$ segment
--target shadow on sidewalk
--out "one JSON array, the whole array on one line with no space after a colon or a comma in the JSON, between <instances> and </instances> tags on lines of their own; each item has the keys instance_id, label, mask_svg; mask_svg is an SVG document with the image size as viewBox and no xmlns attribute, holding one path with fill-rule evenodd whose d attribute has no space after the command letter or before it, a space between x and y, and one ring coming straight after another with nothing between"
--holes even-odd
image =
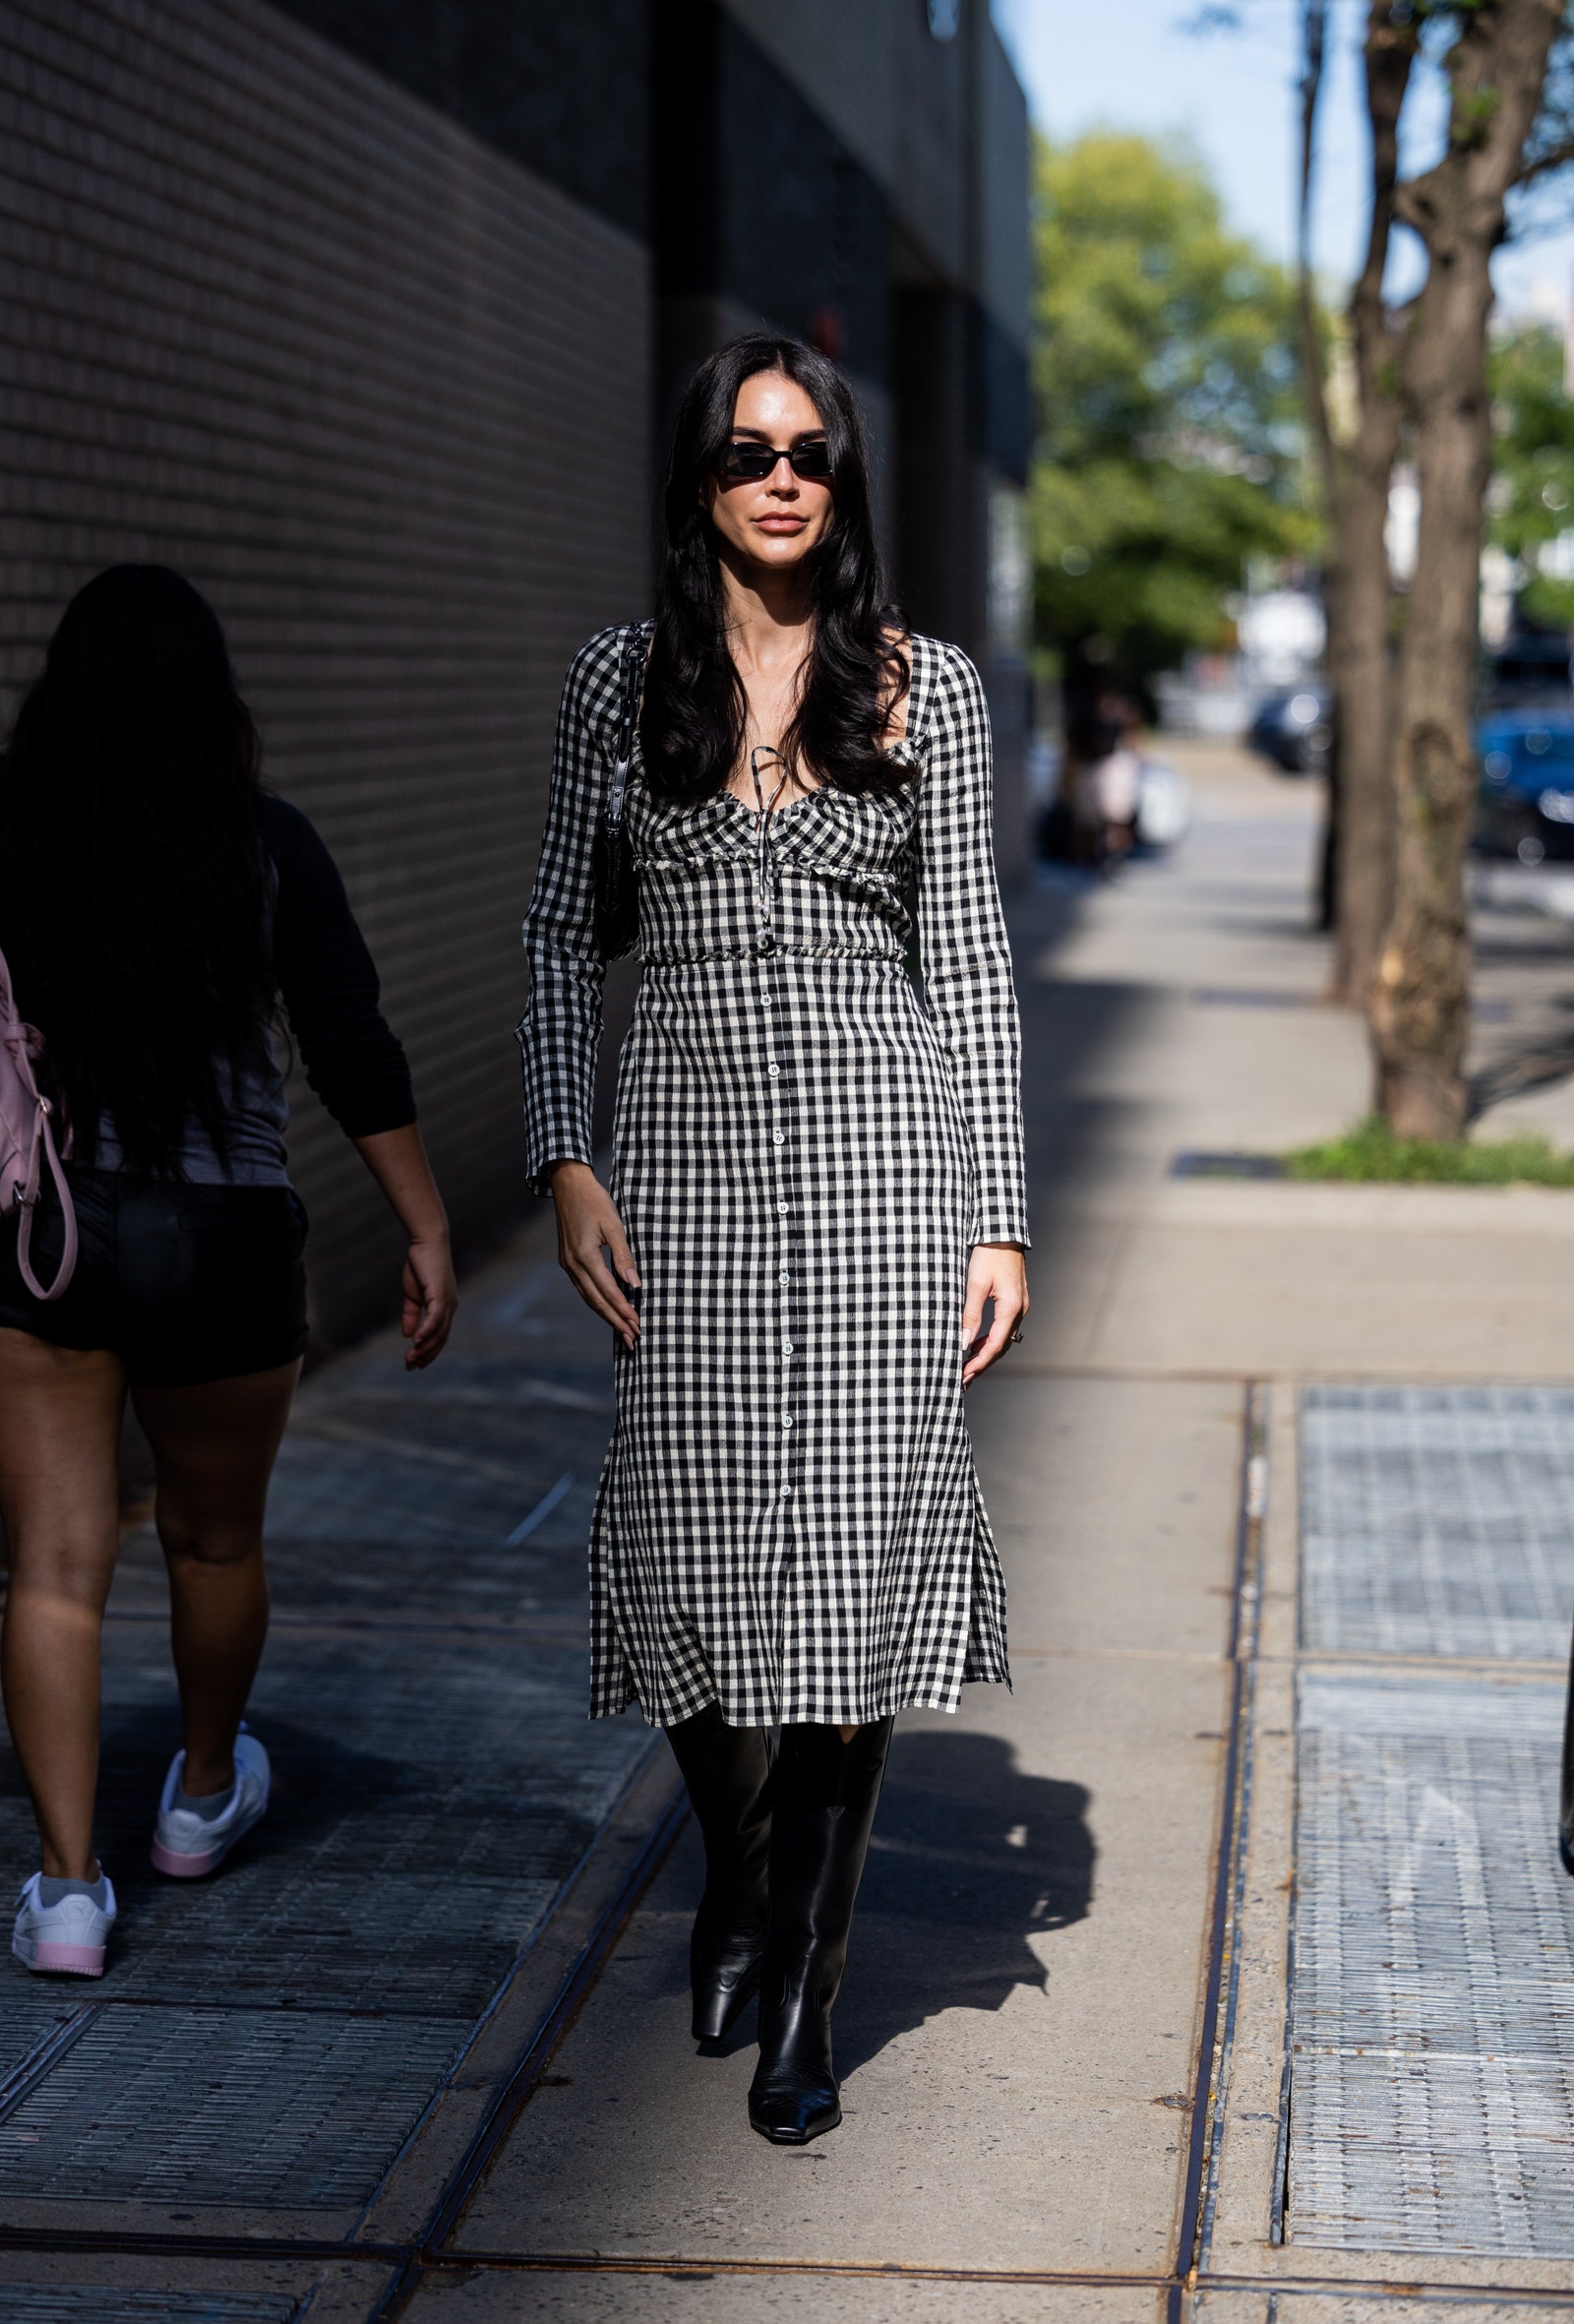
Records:
<instances>
[{"instance_id":1,"label":"shadow on sidewalk","mask_svg":"<svg viewBox=\"0 0 1574 2324\"><path fill-rule=\"evenodd\" d=\"M1018 1986L1045 1990L1049 1973L1029 1939L1080 1923L1089 1914L1096 1849L1086 1818L1091 1794L1077 1783L1022 1774L1010 1745L998 1738L970 1732L898 1732L859 1897L846 1980L835 2017L837 2070L844 2076L867 2063L900 2036L949 2009L999 2011ZM754 2047L757 2034L753 2007L726 2041L726 2051ZM687 1986L687 1963L673 1951L673 1991Z\"/></svg>"},{"instance_id":2,"label":"shadow on sidewalk","mask_svg":"<svg viewBox=\"0 0 1574 2324\"><path fill-rule=\"evenodd\" d=\"M1030 1939L1083 1921L1090 1908L1096 1848L1085 1816L1091 1795L1077 1783L1023 1774L1010 1745L997 1737L964 1731L898 1733L860 1898L845 1996L837 2013L837 2059L843 2074L867 2062L900 2035L948 2009L999 2011L1018 1986L1044 1990L1049 1973Z\"/></svg>"}]
</instances>

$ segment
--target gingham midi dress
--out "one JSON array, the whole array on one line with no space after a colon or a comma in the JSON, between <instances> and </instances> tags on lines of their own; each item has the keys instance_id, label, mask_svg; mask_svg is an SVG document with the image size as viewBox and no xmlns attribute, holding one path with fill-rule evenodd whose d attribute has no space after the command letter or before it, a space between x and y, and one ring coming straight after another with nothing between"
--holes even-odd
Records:
<instances>
[{"instance_id":1,"label":"gingham midi dress","mask_svg":"<svg viewBox=\"0 0 1574 2324\"><path fill-rule=\"evenodd\" d=\"M1007 1680L1003 1580L974 1472L961 1396L961 1325L968 1253L976 1242L1025 1241L1017 1014L993 862L991 742L982 686L960 650L915 638L900 792L860 798L825 787L773 814L765 829L735 795L685 806L653 801L635 758L626 809L638 871L641 983L620 1063L612 1187L643 1286L637 1347L617 1350L617 1417L590 1534L591 1716L613 1715L636 1699L652 1724L674 1725L717 1700L729 1724L863 1723L911 1706L955 1710L964 1680ZM532 980L521 1035L530 1175L544 1193L553 1161L588 1160L604 967L593 937L592 837L616 744L621 629L593 638L571 665L560 709L548 820L524 938ZM908 972L915 893L922 990Z\"/></svg>"}]
</instances>

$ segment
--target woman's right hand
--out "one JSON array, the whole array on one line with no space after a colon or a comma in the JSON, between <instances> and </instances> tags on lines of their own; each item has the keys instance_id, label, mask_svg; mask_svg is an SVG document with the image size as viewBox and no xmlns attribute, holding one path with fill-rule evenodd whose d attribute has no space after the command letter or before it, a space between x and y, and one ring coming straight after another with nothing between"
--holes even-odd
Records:
<instances>
[{"instance_id":1,"label":"woman's right hand","mask_svg":"<svg viewBox=\"0 0 1574 2324\"><path fill-rule=\"evenodd\" d=\"M557 1215L560 1262L588 1306L612 1326L632 1351L639 1334L639 1317L623 1285L636 1291L641 1288L621 1218L611 1197L587 1164L565 1160L554 1167L551 1184Z\"/></svg>"}]
</instances>

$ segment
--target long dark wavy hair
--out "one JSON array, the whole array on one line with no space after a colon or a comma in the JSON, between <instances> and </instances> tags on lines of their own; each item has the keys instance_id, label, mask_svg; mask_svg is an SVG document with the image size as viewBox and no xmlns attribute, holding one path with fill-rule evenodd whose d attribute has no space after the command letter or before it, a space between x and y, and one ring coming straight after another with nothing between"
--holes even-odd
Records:
<instances>
[{"instance_id":1,"label":"long dark wavy hair","mask_svg":"<svg viewBox=\"0 0 1574 2324\"><path fill-rule=\"evenodd\" d=\"M237 689L221 625L201 594L174 571L129 563L98 574L69 604L0 757L0 934L21 1013L44 1033L43 1081L71 1127L78 1160L92 1162L101 1111L112 1115L127 1168L154 1175L178 1174L181 1137L193 1111L223 1152L224 1129L217 1060L236 1070L257 1055L274 1002L267 954L270 870L257 816L260 752L255 724Z\"/></svg>"},{"instance_id":2,"label":"long dark wavy hair","mask_svg":"<svg viewBox=\"0 0 1574 2324\"><path fill-rule=\"evenodd\" d=\"M796 713L779 746L788 767L808 766L820 782L854 793L898 788L908 772L882 750L892 710L908 690L907 668L896 642L906 626L886 597L870 509L867 445L856 401L843 374L824 356L793 337L755 334L738 337L700 363L680 405L664 496L663 562L640 725L646 779L659 798L692 803L721 792L740 757L746 733L746 694L729 647L717 537L705 506L705 489L730 439L738 394L746 379L777 372L804 388L823 424L832 470L833 516L825 537L814 553L811 586L813 636Z\"/></svg>"}]
</instances>

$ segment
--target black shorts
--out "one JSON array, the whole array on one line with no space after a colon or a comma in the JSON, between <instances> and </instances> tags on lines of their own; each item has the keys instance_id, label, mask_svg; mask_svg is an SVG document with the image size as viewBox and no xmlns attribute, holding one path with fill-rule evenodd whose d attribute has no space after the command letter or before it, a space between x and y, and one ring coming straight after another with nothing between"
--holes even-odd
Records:
<instances>
[{"instance_id":1,"label":"black shorts","mask_svg":"<svg viewBox=\"0 0 1574 2324\"><path fill-rule=\"evenodd\" d=\"M0 1326L17 1328L63 1348L112 1351L121 1357L132 1381L171 1385L198 1384L280 1367L304 1355L308 1337L304 1254L307 1227L305 1208L290 1189L187 1184L67 1165L79 1231L79 1255L71 1282L58 1300L42 1303L26 1290L17 1261L18 1221L9 1216L0 1229ZM54 1280L62 1247L63 1219L52 1186L38 1204L30 1255L32 1273L46 1286Z\"/></svg>"}]
</instances>

